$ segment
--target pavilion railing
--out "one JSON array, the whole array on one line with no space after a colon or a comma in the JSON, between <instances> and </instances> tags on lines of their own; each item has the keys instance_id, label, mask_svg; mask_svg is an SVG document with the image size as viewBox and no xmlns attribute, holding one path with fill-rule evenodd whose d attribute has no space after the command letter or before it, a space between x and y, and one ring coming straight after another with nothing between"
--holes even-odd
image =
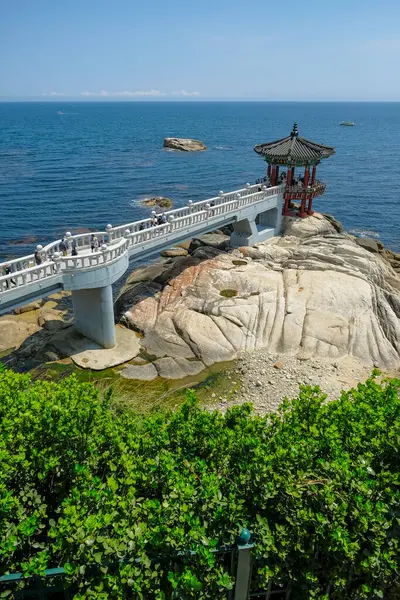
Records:
<instances>
[{"instance_id":1,"label":"pavilion railing","mask_svg":"<svg viewBox=\"0 0 400 600\"><path fill-rule=\"evenodd\" d=\"M301 199L305 193L314 197L320 195L324 194L327 185L319 180L316 180L313 185L310 185L307 187L297 185L291 186L285 188L285 193L289 193L292 199Z\"/></svg>"}]
</instances>

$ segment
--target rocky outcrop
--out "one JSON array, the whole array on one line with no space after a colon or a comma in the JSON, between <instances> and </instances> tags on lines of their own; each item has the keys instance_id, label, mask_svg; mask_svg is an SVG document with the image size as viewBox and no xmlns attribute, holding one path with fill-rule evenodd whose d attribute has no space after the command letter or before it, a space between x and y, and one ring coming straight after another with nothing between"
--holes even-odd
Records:
<instances>
[{"instance_id":1,"label":"rocky outcrop","mask_svg":"<svg viewBox=\"0 0 400 600\"><path fill-rule=\"evenodd\" d=\"M162 197L153 197L151 198L147 198L140 203L144 206L149 207L157 207L165 209L172 208L173 204L173 202L170 198Z\"/></svg>"},{"instance_id":2,"label":"rocky outcrop","mask_svg":"<svg viewBox=\"0 0 400 600\"><path fill-rule=\"evenodd\" d=\"M175 150L188 152L203 151L207 149L207 147L201 141L192 139L180 138L164 138L164 147Z\"/></svg>"},{"instance_id":3,"label":"rocky outcrop","mask_svg":"<svg viewBox=\"0 0 400 600\"><path fill-rule=\"evenodd\" d=\"M288 355L306 359L314 357L330 360L352 355L368 366L376 365L386 368L397 368L400 363L400 279L387 260L378 253L373 253L359 246L352 237L338 233L336 227L320 214L303 220L286 219L286 234L253 247L247 247L227 253L217 247L199 246L191 256L180 258L180 266L163 265L164 271L156 275L155 279L127 286L118 301L120 317L130 326L143 334L140 342L147 353L157 359L154 364L169 365L176 374L182 363L210 364L233 359L241 352L264 348L276 355Z\"/></svg>"},{"instance_id":4,"label":"rocky outcrop","mask_svg":"<svg viewBox=\"0 0 400 600\"><path fill-rule=\"evenodd\" d=\"M188 251L184 248L176 247L177 248L172 248L165 250L161 251L161 256L169 258L172 258L180 256L186 256L188 255Z\"/></svg>"}]
</instances>

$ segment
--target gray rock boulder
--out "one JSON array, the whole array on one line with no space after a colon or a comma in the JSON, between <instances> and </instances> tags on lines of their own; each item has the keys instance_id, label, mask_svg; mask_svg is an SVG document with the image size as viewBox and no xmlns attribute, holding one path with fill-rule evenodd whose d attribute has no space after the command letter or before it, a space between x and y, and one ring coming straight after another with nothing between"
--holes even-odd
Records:
<instances>
[{"instance_id":1,"label":"gray rock boulder","mask_svg":"<svg viewBox=\"0 0 400 600\"><path fill-rule=\"evenodd\" d=\"M156 360L154 364L160 377L167 379L181 379L190 376L198 375L206 366L200 361L189 361L183 358L178 358L166 357Z\"/></svg>"},{"instance_id":2,"label":"gray rock boulder","mask_svg":"<svg viewBox=\"0 0 400 600\"><path fill-rule=\"evenodd\" d=\"M201 141L192 139L182 138L165 138L163 143L164 147L175 150L188 152L203 151L207 149L207 147Z\"/></svg>"},{"instance_id":3,"label":"gray rock boulder","mask_svg":"<svg viewBox=\"0 0 400 600\"><path fill-rule=\"evenodd\" d=\"M123 378L130 379L146 381L152 381L158 376L158 372L152 363L141 365L135 365L131 364L126 367L121 371L121 375Z\"/></svg>"},{"instance_id":4,"label":"gray rock boulder","mask_svg":"<svg viewBox=\"0 0 400 600\"><path fill-rule=\"evenodd\" d=\"M186 249L177 247L176 248L172 248L165 250L161 251L161 256L166 257L172 257L172 258L180 256L186 256L188 255L188 251Z\"/></svg>"}]
</instances>

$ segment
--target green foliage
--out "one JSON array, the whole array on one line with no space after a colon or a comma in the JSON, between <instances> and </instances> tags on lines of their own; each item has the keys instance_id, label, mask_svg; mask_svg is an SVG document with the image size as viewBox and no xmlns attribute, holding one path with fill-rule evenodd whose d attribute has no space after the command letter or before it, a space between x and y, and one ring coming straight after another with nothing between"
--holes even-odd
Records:
<instances>
[{"instance_id":1,"label":"green foliage","mask_svg":"<svg viewBox=\"0 0 400 600\"><path fill-rule=\"evenodd\" d=\"M29 376L0 372L0 572L42 573L48 567L63 566L79 591L74 598L156 598L216 599L233 585L222 556L211 551L221 544L232 544L243 526L252 531L256 552L253 587L266 589L270 580L283 586L294 584L293 598L373 598L386 597L398 583L400 503L399 470L400 417L399 380L392 380L380 385L372 378L337 401L328 404L318 388L302 388L298 399L285 402L278 413L267 417L256 416L249 405L232 408L225 413L200 411L192 391L179 411L141 416L129 410L115 412L110 405L110 393L101 397L94 387L70 377L61 383L31 382Z\"/></svg>"}]
</instances>

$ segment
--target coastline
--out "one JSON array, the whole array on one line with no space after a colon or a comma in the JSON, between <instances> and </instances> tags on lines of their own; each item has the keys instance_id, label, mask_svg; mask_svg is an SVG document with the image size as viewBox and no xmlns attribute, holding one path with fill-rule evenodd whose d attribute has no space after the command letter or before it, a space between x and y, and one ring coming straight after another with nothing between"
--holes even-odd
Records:
<instances>
[{"instance_id":1,"label":"coastline","mask_svg":"<svg viewBox=\"0 0 400 600\"><path fill-rule=\"evenodd\" d=\"M258 412L274 411L284 396L296 396L300 384L317 385L332 399L338 396L343 387L348 388L366 379L375 365L367 365L355 357L342 356L338 358L311 356L295 356L260 347L250 351L236 353L231 363L225 360L217 361L196 371L192 362L191 372L177 372L176 363L150 356L149 351L144 348L132 359L112 369L106 367L102 372L81 368L85 363L74 364L73 359L62 354L63 341L68 352L69 346L65 342L65 332L71 331L71 303L68 293L62 293L42 303L35 303L31 310L22 309L20 314L0 317L0 327L9 321L11 339L18 340L18 336L11 329L22 329L19 333L23 339L19 348L12 350L3 347L1 354L4 364L18 370L31 370L34 375L55 378L74 372L81 378L97 381L101 387L108 381L119 387L121 400L132 394L146 396L152 399L145 405L157 404L157 396L163 403L174 405L182 399L182 389L192 386L204 391L201 399L206 407L225 410L227 406L246 401L253 401ZM241 269L240 263L246 264L251 253L257 252L257 248L250 248L246 251L229 250L226 246L226 234L217 231L213 239L213 246L193 240L178 246L181 256L161 258L147 265L135 266L118 286L120 304L126 287L143 285L150 272L162 279L162 273L169 272L164 284L190 267L191 263L211 264L216 258L229 254L238 265L236 269ZM393 267L395 273L400 274L400 256L385 248L379 241L340 234L341 226L333 216L320 217L321 223L327 223L337 235L356 242L359 247ZM159 371L159 376L150 381L131 380L120 373L131 364L134 373L140 373L143 365L152 363L163 365L164 371ZM388 368L382 371L391 376L399 374L399 370ZM140 341L143 332L138 328L137 333L131 332ZM125 310L120 306L116 313L121 317ZM160 287L156 288L150 289L150 293L159 293ZM125 324L131 326L125 319L121 319ZM296 219L289 226L296 226ZM173 370L168 373L167 365Z\"/></svg>"}]
</instances>

